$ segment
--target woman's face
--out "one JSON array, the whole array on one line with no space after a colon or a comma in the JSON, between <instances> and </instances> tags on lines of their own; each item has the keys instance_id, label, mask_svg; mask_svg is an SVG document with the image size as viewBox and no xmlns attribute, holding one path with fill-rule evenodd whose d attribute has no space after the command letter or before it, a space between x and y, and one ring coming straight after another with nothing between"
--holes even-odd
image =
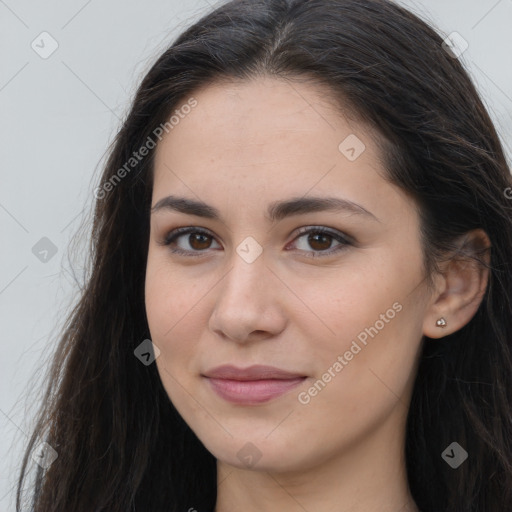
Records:
<instances>
[{"instance_id":1,"label":"woman's face","mask_svg":"<svg viewBox=\"0 0 512 512\"><path fill-rule=\"evenodd\" d=\"M146 309L152 340L161 352L155 362L165 389L180 414L212 454L225 463L236 467L280 471L304 470L334 458L348 461L355 447L363 448L376 457L391 445L403 444L403 432L428 303L422 264L418 215L411 198L381 177L384 172L377 147L367 126L342 118L316 86L261 78L251 81L209 86L194 94L197 105L183 113L156 148L152 206L161 205L152 212L146 283ZM253 373L211 373L222 364L244 370L255 365L273 366L277 374L256 368ZM166 245L161 244L178 228L192 228Z\"/></svg>"}]
</instances>

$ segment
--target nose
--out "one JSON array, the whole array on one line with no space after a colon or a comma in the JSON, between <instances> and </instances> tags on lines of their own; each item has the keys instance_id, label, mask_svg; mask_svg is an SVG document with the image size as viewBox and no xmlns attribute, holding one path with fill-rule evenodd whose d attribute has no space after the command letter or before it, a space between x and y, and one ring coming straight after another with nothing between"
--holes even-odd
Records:
<instances>
[{"instance_id":1,"label":"nose","mask_svg":"<svg viewBox=\"0 0 512 512\"><path fill-rule=\"evenodd\" d=\"M282 284L267 265L263 253L254 261L249 263L234 251L229 271L216 287L217 293L214 307L209 322L210 330L223 338L242 344L255 339L264 339L276 336L283 331L286 325L286 316L281 302L286 291Z\"/></svg>"}]
</instances>

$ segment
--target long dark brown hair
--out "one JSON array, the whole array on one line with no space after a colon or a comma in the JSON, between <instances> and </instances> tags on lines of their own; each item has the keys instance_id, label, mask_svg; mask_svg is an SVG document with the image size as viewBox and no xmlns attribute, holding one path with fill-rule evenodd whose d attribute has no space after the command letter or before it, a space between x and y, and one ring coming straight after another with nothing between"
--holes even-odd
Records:
<instances>
[{"instance_id":1,"label":"long dark brown hair","mask_svg":"<svg viewBox=\"0 0 512 512\"><path fill-rule=\"evenodd\" d=\"M410 491L422 512L502 512L512 510L512 210L510 170L497 132L463 64L442 46L443 37L418 17L387 0L236 0L223 4L186 30L156 61L140 84L129 112L110 149L97 195L90 244L90 269L80 297L65 322L49 373L46 392L19 476L16 507L19 512L33 447L45 440L59 455L45 471L40 466L30 491L30 510L37 512L100 512L213 510L216 498L216 462L176 411L161 384L156 365L143 365L133 352L149 335L144 296L154 149L113 183L112 179L155 132L199 88L225 78L246 79L266 75L286 80L307 80L328 87L334 97L372 125L380 135L388 180L414 196L421 214L421 231L427 280L438 270L442 256L455 248L455 240L477 227L487 232L492 245L487 289L477 312L465 327L439 340L425 337L407 422L406 459ZM469 459L453 470L440 455L454 440L468 451Z\"/></svg>"}]
</instances>

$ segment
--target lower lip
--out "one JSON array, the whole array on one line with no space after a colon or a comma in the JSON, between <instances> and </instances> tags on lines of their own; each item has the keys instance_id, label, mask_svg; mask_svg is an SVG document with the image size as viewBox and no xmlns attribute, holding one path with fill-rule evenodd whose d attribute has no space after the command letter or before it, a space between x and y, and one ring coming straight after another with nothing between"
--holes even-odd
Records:
<instances>
[{"instance_id":1,"label":"lower lip","mask_svg":"<svg viewBox=\"0 0 512 512\"><path fill-rule=\"evenodd\" d=\"M301 384L307 377L298 377L298 378L282 380L274 379L247 381L242 381L226 379L208 378L212 389L222 398L230 402L240 404L256 404L263 403L282 395Z\"/></svg>"}]
</instances>

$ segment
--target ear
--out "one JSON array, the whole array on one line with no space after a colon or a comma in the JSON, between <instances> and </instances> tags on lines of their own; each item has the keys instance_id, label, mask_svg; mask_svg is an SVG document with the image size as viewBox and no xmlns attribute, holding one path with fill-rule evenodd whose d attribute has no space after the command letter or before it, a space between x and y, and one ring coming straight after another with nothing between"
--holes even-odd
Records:
<instances>
[{"instance_id":1,"label":"ear","mask_svg":"<svg viewBox=\"0 0 512 512\"><path fill-rule=\"evenodd\" d=\"M440 338L457 331L466 325L472 318L478 310L487 287L489 277L490 253L491 245L488 235L481 229L476 229L465 234L460 241L454 254L441 265L441 272L435 278L436 287L426 311L423 327L423 334L430 338ZM436 321L441 318L445 318L447 326L443 327L436 326ZM483 265L471 258L476 257L485 263Z\"/></svg>"}]
</instances>

